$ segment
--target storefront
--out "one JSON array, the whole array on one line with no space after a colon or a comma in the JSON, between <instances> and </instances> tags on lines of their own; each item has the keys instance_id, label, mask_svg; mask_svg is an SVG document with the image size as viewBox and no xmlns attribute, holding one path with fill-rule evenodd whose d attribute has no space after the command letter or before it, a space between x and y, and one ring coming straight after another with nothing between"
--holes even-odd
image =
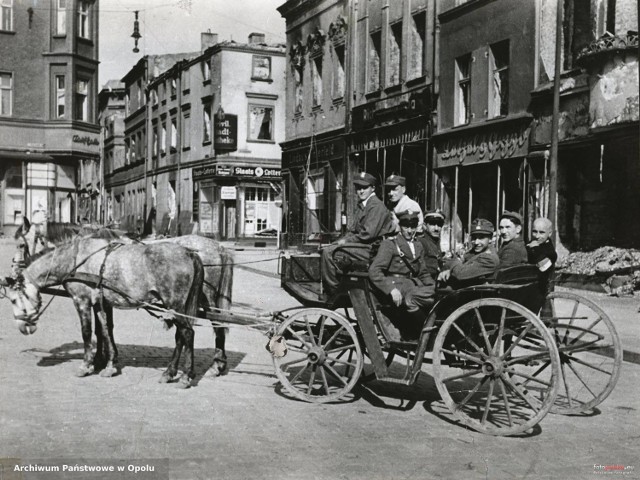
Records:
<instances>
[{"instance_id":1,"label":"storefront","mask_svg":"<svg viewBox=\"0 0 640 480\"><path fill-rule=\"evenodd\" d=\"M235 239L241 237L266 236L275 236L280 229L281 215L281 169L258 166L239 166L213 165L192 169L193 187L193 213L194 221L199 223L200 234L222 239Z\"/></svg>"},{"instance_id":2,"label":"storefront","mask_svg":"<svg viewBox=\"0 0 640 480\"><path fill-rule=\"evenodd\" d=\"M283 145L283 185L285 186L287 202L284 209L286 241L289 246L297 245L311 241L327 242L338 236L343 229L344 211L343 204L345 191L343 187L345 174L344 164L345 145L341 130L316 137L291 142Z\"/></svg>"},{"instance_id":3,"label":"storefront","mask_svg":"<svg viewBox=\"0 0 640 480\"><path fill-rule=\"evenodd\" d=\"M435 205L446 213L448 221L445 227L443 238L446 249L456 238L456 243L464 242L472 221L476 218L485 218L497 225L502 210L517 211L525 217L525 235L532 220L545 212L548 151L529 153L529 144L531 116L525 114L520 116L477 126L451 129L432 135L435 147L434 172L434 189Z\"/></svg>"}]
</instances>

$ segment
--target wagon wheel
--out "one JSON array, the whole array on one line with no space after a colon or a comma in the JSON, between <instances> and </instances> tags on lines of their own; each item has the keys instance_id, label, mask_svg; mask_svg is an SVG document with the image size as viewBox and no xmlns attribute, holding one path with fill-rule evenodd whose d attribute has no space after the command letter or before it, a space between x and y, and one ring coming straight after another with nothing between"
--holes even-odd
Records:
<instances>
[{"instance_id":1,"label":"wagon wheel","mask_svg":"<svg viewBox=\"0 0 640 480\"><path fill-rule=\"evenodd\" d=\"M436 385L446 405L458 420L477 431L494 435L512 435L524 432L536 425L552 408L558 391L560 371L558 353L553 337L537 316L524 307L511 301L497 298L475 299L451 313L439 330L433 349L433 368ZM550 362L543 375L535 375L542 361Z\"/></svg>"},{"instance_id":2,"label":"wagon wheel","mask_svg":"<svg viewBox=\"0 0 640 480\"><path fill-rule=\"evenodd\" d=\"M596 304L578 295L568 292L552 292L547 297L547 302L539 316L555 337L560 357L561 375L558 396L551 412L562 414L575 414L591 410L608 396L614 388L619 376L623 353L619 338L612 321Z\"/></svg>"},{"instance_id":3,"label":"wagon wheel","mask_svg":"<svg viewBox=\"0 0 640 480\"><path fill-rule=\"evenodd\" d=\"M347 319L337 312L319 308L309 308L298 311L284 321L279 327L276 334L285 338L288 352L284 357L273 357L277 377L288 392L297 398L314 403L324 403L344 399L358 381L363 367L363 356L356 332Z\"/></svg>"}]
</instances>

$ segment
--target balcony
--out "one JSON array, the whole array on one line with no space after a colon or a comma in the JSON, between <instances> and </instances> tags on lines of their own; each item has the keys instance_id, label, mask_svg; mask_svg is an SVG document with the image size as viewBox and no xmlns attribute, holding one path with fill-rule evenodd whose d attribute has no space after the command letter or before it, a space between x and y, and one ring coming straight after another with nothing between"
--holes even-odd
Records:
<instances>
[{"instance_id":1,"label":"balcony","mask_svg":"<svg viewBox=\"0 0 640 480\"><path fill-rule=\"evenodd\" d=\"M578 53L576 61L582 66L585 66L600 61L601 57L608 58L612 55L623 52L627 50L638 50L638 32L632 31L628 31L626 35L621 35L615 36L607 33L595 41L590 44Z\"/></svg>"}]
</instances>

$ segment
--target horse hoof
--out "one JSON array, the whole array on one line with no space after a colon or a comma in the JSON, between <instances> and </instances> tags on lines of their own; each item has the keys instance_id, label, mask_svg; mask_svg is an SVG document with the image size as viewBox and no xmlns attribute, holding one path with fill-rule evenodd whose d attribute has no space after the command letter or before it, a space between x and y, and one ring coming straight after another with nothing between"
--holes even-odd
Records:
<instances>
[{"instance_id":1,"label":"horse hoof","mask_svg":"<svg viewBox=\"0 0 640 480\"><path fill-rule=\"evenodd\" d=\"M159 383L168 383L172 381L172 376L168 374L166 373L167 372L163 373L159 380Z\"/></svg>"},{"instance_id":2,"label":"horse hoof","mask_svg":"<svg viewBox=\"0 0 640 480\"><path fill-rule=\"evenodd\" d=\"M176 384L176 387L182 389L186 389L191 387L191 379L187 376L185 375L184 374Z\"/></svg>"},{"instance_id":3,"label":"horse hoof","mask_svg":"<svg viewBox=\"0 0 640 480\"><path fill-rule=\"evenodd\" d=\"M101 371L100 376L103 377L112 377L118 374L118 369L115 367L111 367L109 368L105 368Z\"/></svg>"},{"instance_id":4,"label":"horse hoof","mask_svg":"<svg viewBox=\"0 0 640 480\"><path fill-rule=\"evenodd\" d=\"M76 373L77 378L78 377L83 377L88 376L93 374L95 370L93 365L89 365L89 366L84 365L80 367Z\"/></svg>"}]
</instances>

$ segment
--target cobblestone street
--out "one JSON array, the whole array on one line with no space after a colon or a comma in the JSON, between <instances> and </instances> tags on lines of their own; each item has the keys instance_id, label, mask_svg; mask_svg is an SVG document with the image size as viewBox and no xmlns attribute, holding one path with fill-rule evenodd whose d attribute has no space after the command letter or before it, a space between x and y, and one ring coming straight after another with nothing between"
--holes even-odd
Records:
<instances>
[{"instance_id":1,"label":"cobblestone street","mask_svg":"<svg viewBox=\"0 0 640 480\"><path fill-rule=\"evenodd\" d=\"M373 384L357 389L353 402L327 405L308 404L291 399L279 388L263 334L235 327L228 338L229 374L215 380L203 375L212 362L213 342L208 326L196 329L197 386L185 391L157 382L168 361L173 347L173 331L165 331L159 321L140 311L115 311L115 335L119 348L122 373L114 378L91 377L77 378L74 374L81 362L82 348L78 319L70 299L56 297L42 319L38 333L24 338L13 325L11 307L5 298L0 304L0 382L0 455L4 479L100 478L243 479L436 479L592 478L597 473L596 465L628 465L636 467L626 478L637 478L639 468L637 451L640 402L636 394L640 368L636 363L624 362L618 385L609 398L590 416L563 417L549 414L530 435L517 438L493 437L476 433L454 422L445 409L426 366L415 388ZM234 303L237 309L275 310L297 305L281 289L274 275L277 252L237 251L236 262L246 264L235 270ZM112 464L135 461L156 467L151 477L131 473L79 474L14 472L15 464ZM2 240L0 267L6 273L14 246L10 240ZM636 319L615 318L619 323Z\"/></svg>"}]
</instances>

